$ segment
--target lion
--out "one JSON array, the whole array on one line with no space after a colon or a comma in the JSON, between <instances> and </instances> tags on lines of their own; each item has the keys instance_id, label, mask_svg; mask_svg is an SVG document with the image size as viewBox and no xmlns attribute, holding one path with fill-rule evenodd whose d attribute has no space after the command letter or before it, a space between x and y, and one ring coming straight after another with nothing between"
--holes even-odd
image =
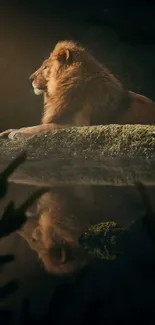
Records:
<instances>
[{"instance_id":1,"label":"lion","mask_svg":"<svg viewBox=\"0 0 155 325\"><path fill-rule=\"evenodd\" d=\"M28 136L38 134L44 131L49 131L59 127L76 126L83 126L113 124L155 124L155 103L149 98L126 89L121 83L110 71L110 70L96 59L81 46L75 42L66 40L58 42L49 57L42 64L39 69L29 77L36 95L44 94L44 105L43 116L41 121L41 125L24 128L13 131L12 129L0 133L1 138L7 136L11 139L17 135Z\"/></svg>"},{"instance_id":2,"label":"lion","mask_svg":"<svg viewBox=\"0 0 155 325\"><path fill-rule=\"evenodd\" d=\"M58 275L69 275L77 272L87 264L91 259L87 252L84 251L82 247L80 247L78 239L92 223L94 224L98 219L92 212L92 206L86 198L86 195L81 195L80 186L78 191L72 187L61 187L57 188L53 187L50 192L42 196L37 205L37 211L35 216L28 213L29 220L26 223L18 233L26 240L31 248L36 251L40 260L43 264L47 272ZM83 188L87 193L87 188Z\"/></svg>"},{"instance_id":3,"label":"lion","mask_svg":"<svg viewBox=\"0 0 155 325\"><path fill-rule=\"evenodd\" d=\"M24 128L17 130L8 130L1 133L0 137L7 137L14 139L21 135L26 137L39 134L43 132L51 131L56 128L62 128L72 126L87 126L103 124L155 124L155 104L151 99L126 89L121 83L110 71L110 70L97 60L81 46L72 41L62 41L57 43L54 49L50 55L42 64L39 69L30 76L30 80L35 94L44 96L44 105L41 125ZM51 273L70 273L84 266L88 262L89 258L78 245L78 238L87 227L93 222L97 222L97 217L93 215L92 209L93 201L92 189L90 187L84 188L69 188L53 188L49 194L45 194L39 201L37 213L38 217L37 225L29 235L27 235L27 228L23 228L20 233L23 236L34 246L46 269Z\"/></svg>"}]
</instances>

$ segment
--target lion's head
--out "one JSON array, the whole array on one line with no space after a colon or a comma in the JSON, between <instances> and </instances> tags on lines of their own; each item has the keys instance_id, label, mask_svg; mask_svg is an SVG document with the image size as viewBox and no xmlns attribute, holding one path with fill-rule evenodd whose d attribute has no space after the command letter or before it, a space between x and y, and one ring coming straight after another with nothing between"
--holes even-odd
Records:
<instances>
[{"instance_id":1,"label":"lion's head","mask_svg":"<svg viewBox=\"0 0 155 325\"><path fill-rule=\"evenodd\" d=\"M84 50L83 48L70 41L65 41L63 42L59 42L56 46L53 51L47 59L42 63L41 67L37 70L30 76L30 80L34 89L35 94L38 95L42 94L44 92L48 92L50 96L52 91L53 90L49 86L51 79L60 77L64 70L68 69L69 67L70 66L76 63L80 65L81 60L80 59L80 55Z\"/></svg>"}]
</instances>

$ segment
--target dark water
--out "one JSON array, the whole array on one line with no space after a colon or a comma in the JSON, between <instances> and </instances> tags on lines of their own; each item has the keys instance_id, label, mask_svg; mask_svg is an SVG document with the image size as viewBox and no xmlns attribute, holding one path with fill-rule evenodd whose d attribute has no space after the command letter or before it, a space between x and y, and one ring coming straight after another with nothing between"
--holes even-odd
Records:
<instances>
[{"instance_id":1,"label":"dark water","mask_svg":"<svg viewBox=\"0 0 155 325\"><path fill-rule=\"evenodd\" d=\"M127 87L155 99L154 89L155 81L154 67L155 47L153 43L145 44L145 37L136 47L132 44L121 39L117 28L90 23L86 24L86 19L93 13L100 17L109 4L112 12L109 16L118 21L118 16L122 22L124 15L122 1L115 9L112 2L107 4L103 7L99 2L90 3L89 10L87 5L75 4L67 2L64 7L60 3L48 9L48 14L45 6L36 2L33 6L28 3L24 5L17 1L15 5L1 6L0 17L0 35L1 43L0 66L0 125L0 129L15 128L38 124L40 120L42 104L42 100L34 95L28 80L30 73L37 68L41 61L48 56L52 48L58 40L68 38L80 40L98 59L107 64ZM31 311L36 314L43 314L47 311L50 298L54 297L50 306L52 311L51 322L59 324L70 323L75 324L81 321L90 323L94 316L92 310L99 316L100 321L111 322L113 318L126 322L139 320L142 315L147 324L149 317L153 317L155 281L154 273L155 259L154 245L143 228L135 228L126 256L118 261L93 261L76 277L65 279L50 275L45 271L35 252L31 250L25 240L15 233L0 241L0 254L11 253L15 254L16 260L5 267L1 270L0 283L3 284L15 278L19 281L20 289L4 301L3 305L12 309L19 313L23 298L28 297L31 305ZM144 213L144 207L139 195L135 188L124 189L107 187L103 189L97 189L95 202L88 204L89 209L84 214L90 213L89 208L94 209L93 214L98 219L113 219L127 227L132 221ZM18 204L24 200L34 188L29 186L11 184L7 198L1 204L1 212L10 199L14 200ZM144 10L140 17L145 17L147 27L151 19L151 10L147 12ZM72 201L72 194L66 189L65 199L67 203ZM150 198L154 201L154 189L149 189ZM76 211L82 209L82 205L76 207L76 202L73 207ZM55 289L63 283L63 287L58 290ZM94 299L97 304L92 306ZM89 308L89 313L85 314ZM126 17L128 13L126 8Z\"/></svg>"}]
</instances>

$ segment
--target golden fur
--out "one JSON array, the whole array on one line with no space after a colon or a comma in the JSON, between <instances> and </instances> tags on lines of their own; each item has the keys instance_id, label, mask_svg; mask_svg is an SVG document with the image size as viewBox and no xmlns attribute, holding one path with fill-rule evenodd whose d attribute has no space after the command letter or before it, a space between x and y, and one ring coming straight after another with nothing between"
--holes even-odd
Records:
<instances>
[{"instance_id":1,"label":"golden fur","mask_svg":"<svg viewBox=\"0 0 155 325\"><path fill-rule=\"evenodd\" d=\"M40 68L31 75L30 79L36 94L44 94L44 111L42 121L40 126L24 129L22 133L29 135L36 134L43 131L53 129L53 127L63 127L69 125L73 125L77 126L114 123L127 124L155 124L155 103L146 97L127 90L123 86L104 65L99 62L83 48L75 43L70 41L63 41L58 43L48 59L44 61ZM38 253L48 271L58 273L69 273L83 266L89 258L78 245L78 236L92 223L97 222L97 216L93 214L91 198L92 193L91 188L76 189L70 188L58 189L53 189L50 194L44 195L40 201L39 206L39 220L37 228L40 234L40 242L43 247L38 249Z\"/></svg>"}]
</instances>

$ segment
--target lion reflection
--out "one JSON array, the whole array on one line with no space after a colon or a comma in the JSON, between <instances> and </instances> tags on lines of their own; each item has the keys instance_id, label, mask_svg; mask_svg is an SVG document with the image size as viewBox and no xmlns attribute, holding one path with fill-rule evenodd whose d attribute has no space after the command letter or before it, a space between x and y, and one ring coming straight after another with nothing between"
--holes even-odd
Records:
<instances>
[{"instance_id":1,"label":"lion reflection","mask_svg":"<svg viewBox=\"0 0 155 325\"><path fill-rule=\"evenodd\" d=\"M77 186L76 191L69 187L59 188L53 188L51 192L42 196L37 205L37 213L35 217L30 215L26 224L19 233L22 236L27 240L32 249L36 250L39 257L42 261L47 271L51 273L61 274L70 273L76 271L85 265L90 259L86 252L80 246L78 240L79 237L91 223L96 223L97 219L92 212L93 202L89 186L88 188L83 189ZM85 190L85 196L81 193Z\"/></svg>"}]
</instances>

